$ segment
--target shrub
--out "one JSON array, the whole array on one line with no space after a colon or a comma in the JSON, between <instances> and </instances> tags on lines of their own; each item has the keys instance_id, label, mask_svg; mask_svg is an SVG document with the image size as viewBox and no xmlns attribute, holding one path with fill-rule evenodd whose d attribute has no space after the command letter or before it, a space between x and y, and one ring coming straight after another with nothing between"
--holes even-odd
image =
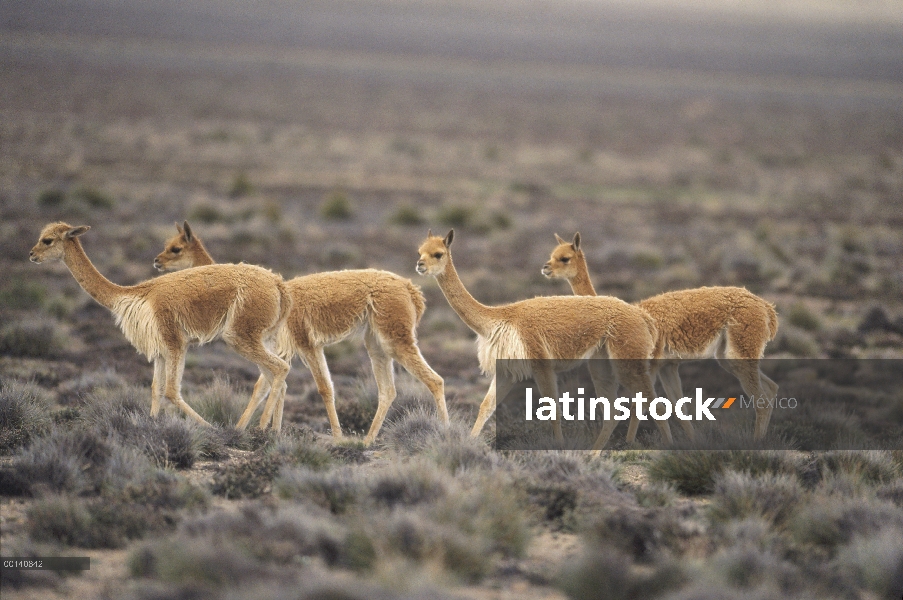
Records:
<instances>
[{"instance_id":1,"label":"shrub","mask_svg":"<svg viewBox=\"0 0 903 600\"><path fill-rule=\"evenodd\" d=\"M464 227L468 225L472 222L475 213L471 207L460 205L445 205L439 211L437 215L437 219L442 225L452 227Z\"/></svg>"},{"instance_id":2,"label":"shrub","mask_svg":"<svg viewBox=\"0 0 903 600\"><path fill-rule=\"evenodd\" d=\"M239 513L219 512L186 520L175 538L147 543L132 554L129 564L132 575L157 578L169 582L233 586L243 581L254 580L272 573L272 566L284 565L297 570L297 563L314 556L330 566L353 566L361 555L361 540L353 538L343 526L321 515L314 516L294 506L282 507L272 511L263 511L257 505L246 505ZM368 554L373 556L372 546Z\"/></svg>"},{"instance_id":3,"label":"shrub","mask_svg":"<svg viewBox=\"0 0 903 600\"><path fill-rule=\"evenodd\" d=\"M795 511L804 496L798 480L786 475L767 474L756 477L748 474L729 471L716 480L714 494L711 505L710 514L715 521L726 521L734 519L742 519L753 516L769 520L779 525L785 523Z\"/></svg>"},{"instance_id":4,"label":"shrub","mask_svg":"<svg viewBox=\"0 0 903 600\"><path fill-rule=\"evenodd\" d=\"M490 471L496 468L499 464L498 456L486 444L482 439L471 437L466 429L459 423L452 423L440 436L427 445L423 454L437 465L454 474L463 471L485 470Z\"/></svg>"},{"instance_id":5,"label":"shrub","mask_svg":"<svg viewBox=\"0 0 903 600\"><path fill-rule=\"evenodd\" d=\"M403 226L415 226L422 225L424 221L418 209L412 206L406 204L399 207L392 215L389 220L392 224Z\"/></svg>"},{"instance_id":6,"label":"shrub","mask_svg":"<svg viewBox=\"0 0 903 600\"><path fill-rule=\"evenodd\" d=\"M191 446L196 452L198 458L210 460L221 460L229 457L227 446L239 446L244 443L244 431L240 431L230 427L224 427L217 425L207 427L191 427Z\"/></svg>"},{"instance_id":7,"label":"shrub","mask_svg":"<svg viewBox=\"0 0 903 600\"><path fill-rule=\"evenodd\" d=\"M527 493L530 504L538 510L541 518L560 528L576 530L587 520L595 520L600 510L614 502L625 500L627 496L618 491L613 481L613 470L608 462L589 463L581 452L552 451L546 452L530 451L515 454L512 461L515 467L516 485Z\"/></svg>"},{"instance_id":8,"label":"shrub","mask_svg":"<svg viewBox=\"0 0 903 600\"><path fill-rule=\"evenodd\" d=\"M248 176L245 172L239 172L234 177L231 183L228 194L232 198L238 198L252 194L254 190L253 186Z\"/></svg>"},{"instance_id":9,"label":"shrub","mask_svg":"<svg viewBox=\"0 0 903 600\"><path fill-rule=\"evenodd\" d=\"M115 204L114 199L106 193L91 187L80 187L73 192L73 198L93 208L108 209L112 208Z\"/></svg>"},{"instance_id":10,"label":"shrub","mask_svg":"<svg viewBox=\"0 0 903 600\"><path fill-rule=\"evenodd\" d=\"M203 450L217 454L211 445L215 443L208 432L197 433L198 426L178 416L164 414L154 418L146 412L145 391L132 386L109 388L97 388L86 398L83 410L85 421L104 434L119 436L125 443L137 447L160 467L191 468Z\"/></svg>"},{"instance_id":11,"label":"shrub","mask_svg":"<svg viewBox=\"0 0 903 600\"><path fill-rule=\"evenodd\" d=\"M367 483L351 467L341 467L324 473L306 468L285 468L280 473L274 484L277 494L282 498L304 500L327 510L333 514L344 514L353 506L358 505L367 494Z\"/></svg>"},{"instance_id":12,"label":"shrub","mask_svg":"<svg viewBox=\"0 0 903 600\"><path fill-rule=\"evenodd\" d=\"M502 230L509 229L512 225L512 219L508 214L500 211L494 211L490 216L490 224L493 228Z\"/></svg>"},{"instance_id":13,"label":"shrub","mask_svg":"<svg viewBox=\"0 0 903 600\"><path fill-rule=\"evenodd\" d=\"M489 548L482 544L483 540L475 539L460 532L453 527L439 524L414 514L394 513L380 536L393 553L420 563L437 564L468 582L477 582L486 575L491 565L485 558Z\"/></svg>"},{"instance_id":14,"label":"shrub","mask_svg":"<svg viewBox=\"0 0 903 600\"><path fill-rule=\"evenodd\" d=\"M899 543L903 534L903 528L888 528L874 537L856 539L853 544L842 550L838 557L839 568L855 582L857 588L869 590L878 598L887 598L896 597L903 588L903 546Z\"/></svg>"},{"instance_id":15,"label":"shrub","mask_svg":"<svg viewBox=\"0 0 903 600\"><path fill-rule=\"evenodd\" d=\"M796 474L800 467L785 453L777 451L721 451L692 450L687 451L660 453L648 467L648 473L652 481L672 484L681 493L693 495L709 493L714 490L716 478L728 469L749 473L754 476L768 473L777 474Z\"/></svg>"},{"instance_id":16,"label":"shrub","mask_svg":"<svg viewBox=\"0 0 903 600\"><path fill-rule=\"evenodd\" d=\"M211 224L227 220L223 212L215 206L210 204L198 204L192 208L187 216L187 219L193 222L198 221L205 224Z\"/></svg>"},{"instance_id":17,"label":"shrub","mask_svg":"<svg viewBox=\"0 0 903 600\"><path fill-rule=\"evenodd\" d=\"M50 406L40 388L31 384L24 384L13 381L0 382L0 453L14 450L26 445L31 439L47 431L51 425Z\"/></svg>"},{"instance_id":18,"label":"shrub","mask_svg":"<svg viewBox=\"0 0 903 600\"><path fill-rule=\"evenodd\" d=\"M11 309L19 309L32 310L40 308L44 305L47 299L47 292L46 287L39 283L26 279L14 277L0 290L0 306Z\"/></svg>"},{"instance_id":19,"label":"shrub","mask_svg":"<svg viewBox=\"0 0 903 600\"><path fill-rule=\"evenodd\" d=\"M57 343L54 326L46 324L30 324L26 323L9 326L0 330L0 353L12 356L39 358L49 358L56 354Z\"/></svg>"},{"instance_id":20,"label":"shrub","mask_svg":"<svg viewBox=\"0 0 903 600\"><path fill-rule=\"evenodd\" d=\"M868 485L890 483L898 480L901 475L900 466L889 452L877 451L833 451L818 454L810 467L824 480L830 475L843 474L851 476L856 480Z\"/></svg>"},{"instance_id":21,"label":"shrub","mask_svg":"<svg viewBox=\"0 0 903 600\"><path fill-rule=\"evenodd\" d=\"M381 435L383 442L390 451L401 456L423 455L451 473L456 473L462 470L492 469L499 464L498 458L481 439L471 437L467 428L459 422L453 420L447 425L440 421L432 408L419 402L401 411L400 415L387 424Z\"/></svg>"},{"instance_id":22,"label":"shrub","mask_svg":"<svg viewBox=\"0 0 903 600\"><path fill-rule=\"evenodd\" d=\"M712 567L728 585L743 589L777 588L784 597L800 597L800 593L805 591L807 583L799 568L791 563L770 552L748 547L735 547L727 550L711 558Z\"/></svg>"},{"instance_id":23,"label":"shrub","mask_svg":"<svg viewBox=\"0 0 903 600\"><path fill-rule=\"evenodd\" d=\"M369 494L371 499L382 505L392 508L399 506L407 506L433 502L447 494L448 490L448 482L446 477L439 473L428 463L420 461L394 464L391 468L374 472L369 485Z\"/></svg>"},{"instance_id":24,"label":"shrub","mask_svg":"<svg viewBox=\"0 0 903 600\"><path fill-rule=\"evenodd\" d=\"M300 467L311 470L322 470L333 463L333 455L327 449L317 445L310 434L289 429L284 436L274 439L270 439L249 457L220 467L215 474L212 489L213 493L230 498L256 498L272 492L274 480L282 467Z\"/></svg>"},{"instance_id":25,"label":"shrub","mask_svg":"<svg viewBox=\"0 0 903 600\"><path fill-rule=\"evenodd\" d=\"M250 395L238 391L228 378L217 376L211 383L205 386L197 393L193 394L191 403L196 412L211 424L217 424L226 427L233 427L237 423L248 403Z\"/></svg>"},{"instance_id":26,"label":"shrub","mask_svg":"<svg viewBox=\"0 0 903 600\"><path fill-rule=\"evenodd\" d=\"M632 564L624 555L603 547L593 547L584 552L582 556L566 565L558 578L557 585L567 596L576 600L642 600L661 596L664 592L679 588L687 581L686 575L673 563L663 562L655 568L638 573L631 568ZM713 600L726 596L712 596Z\"/></svg>"},{"instance_id":27,"label":"shrub","mask_svg":"<svg viewBox=\"0 0 903 600\"><path fill-rule=\"evenodd\" d=\"M116 442L100 435L95 431L81 428L69 429L60 429L54 428L45 436L37 439L14 461L13 466L23 481L28 482L29 490L46 489L55 492L81 493L98 492L104 484L108 474L107 469L111 455L115 452L128 452L123 448L114 446Z\"/></svg>"},{"instance_id":28,"label":"shrub","mask_svg":"<svg viewBox=\"0 0 903 600\"><path fill-rule=\"evenodd\" d=\"M336 410L338 418L344 432L364 434L369 430L376 413L376 407L375 403L367 401L355 401L350 399L337 401Z\"/></svg>"},{"instance_id":29,"label":"shrub","mask_svg":"<svg viewBox=\"0 0 903 600\"><path fill-rule=\"evenodd\" d=\"M799 302L792 305L786 316L787 321L791 324L795 326L810 332L818 331L821 327L821 322L817 315L808 308L805 304Z\"/></svg>"},{"instance_id":30,"label":"shrub","mask_svg":"<svg viewBox=\"0 0 903 600\"><path fill-rule=\"evenodd\" d=\"M497 553L504 557L519 557L523 555L530 537L529 527L524 509L526 502L523 494L513 485L497 475L478 474L459 481L463 488L457 493L449 493L429 507L429 516L438 522L450 524L458 530L477 538L493 553Z\"/></svg>"},{"instance_id":31,"label":"shrub","mask_svg":"<svg viewBox=\"0 0 903 600\"><path fill-rule=\"evenodd\" d=\"M57 188L50 188L40 192L37 199L38 204L44 207L57 207L62 205L66 198L66 194L64 190Z\"/></svg>"},{"instance_id":32,"label":"shrub","mask_svg":"<svg viewBox=\"0 0 903 600\"><path fill-rule=\"evenodd\" d=\"M211 490L213 494L223 496L228 499L249 498L257 498L270 492L272 488L273 481L279 471L280 463L277 457L270 455L256 455L218 468L214 475Z\"/></svg>"},{"instance_id":33,"label":"shrub","mask_svg":"<svg viewBox=\"0 0 903 600\"><path fill-rule=\"evenodd\" d=\"M789 530L794 541L811 552L815 548L832 555L838 546L848 543L856 537L874 535L880 531L894 528L903 529L903 511L892 504L874 499L817 496L802 510L798 511L789 524Z\"/></svg>"},{"instance_id":34,"label":"shrub","mask_svg":"<svg viewBox=\"0 0 903 600\"><path fill-rule=\"evenodd\" d=\"M297 467L305 467L315 470L322 470L330 466L333 462L333 456L329 450L315 443L314 439L306 435L291 437L285 436L276 442L271 451L281 465Z\"/></svg>"},{"instance_id":35,"label":"shrub","mask_svg":"<svg viewBox=\"0 0 903 600\"><path fill-rule=\"evenodd\" d=\"M320 213L322 217L328 220L350 220L353 216L353 212L350 201L346 193L341 190L334 190L330 195L325 198L320 207Z\"/></svg>"},{"instance_id":36,"label":"shrub","mask_svg":"<svg viewBox=\"0 0 903 600\"><path fill-rule=\"evenodd\" d=\"M383 444L391 451L402 456L408 456L422 453L435 441L444 435L447 426L439 420L437 416L422 406L418 406L403 413L397 418L386 423L381 432Z\"/></svg>"},{"instance_id":37,"label":"shrub","mask_svg":"<svg viewBox=\"0 0 903 600\"><path fill-rule=\"evenodd\" d=\"M193 597L198 594L197 586L234 586L243 581L250 579L262 579L268 576L267 570L245 555L238 548L225 544L215 544L209 539L186 539L181 536L148 543L140 547L131 554L128 562L129 570L134 577L150 577L171 583L191 585L193 593L185 597ZM212 593L206 597L214 598L219 596Z\"/></svg>"},{"instance_id":38,"label":"shrub","mask_svg":"<svg viewBox=\"0 0 903 600\"><path fill-rule=\"evenodd\" d=\"M335 440L326 450L339 462L345 464L362 464L368 462L370 458L369 446L365 445L362 440L350 439Z\"/></svg>"},{"instance_id":39,"label":"shrub","mask_svg":"<svg viewBox=\"0 0 903 600\"><path fill-rule=\"evenodd\" d=\"M639 488L634 492L637 503L641 506L646 508L665 507L672 506L676 498L676 491L670 484L654 483Z\"/></svg>"},{"instance_id":40,"label":"shrub","mask_svg":"<svg viewBox=\"0 0 903 600\"><path fill-rule=\"evenodd\" d=\"M67 545L89 548L119 548L124 546L128 540L140 538L152 531L172 529L178 520L177 510L183 507L198 496L190 493L179 496L156 490L139 488L126 490L116 496L92 499L65 497L50 497L37 501L27 511L29 534L37 541L57 542ZM132 497L145 501L137 502Z\"/></svg>"}]
</instances>

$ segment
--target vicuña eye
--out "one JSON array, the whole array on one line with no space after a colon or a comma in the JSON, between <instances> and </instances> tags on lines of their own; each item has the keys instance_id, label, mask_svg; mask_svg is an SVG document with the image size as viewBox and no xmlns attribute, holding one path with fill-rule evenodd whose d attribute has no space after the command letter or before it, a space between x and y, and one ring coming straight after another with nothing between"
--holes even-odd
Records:
<instances>
[{"instance_id":1,"label":"vicu\u00f1a eye","mask_svg":"<svg viewBox=\"0 0 903 600\"><path fill-rule=\"evenodd\" d=\"M174 254L178 254L183 250L180 248L173 248L172 251Z\"/></svg>"},{"instance_id":2,"label":"vicu\u00f1a eye","mask_svg":"<svg viewBox=\"0 0 903 600\"><path fill-rule=\"evenodd\" d=\"M439 252L435 253L434 252L433 257L436 259L441 259L443 255L443 253Z\"/></svg>"},{"instance_id":3,"label":"vicu\u00f1a eye","mask_svg":"<svg viewBox=\"0 0 903 600\"><path fill-rule=\"evenodd\" d=\"M561 262L566 264L569 262L570 258L566 257L560 259Z\"/></svg>"},{"instance_id":4,"label":"vicu\u00f1a eye","mask_svg":"<svg viewBox=\"0 0 903 600\"><path fill-rule=\"evenodd\" d=\"M52 244L53 242L54 241L50 238L46 238L42 240L42 242L43 244L48 246Z\"/></svg>"}]
</instances>

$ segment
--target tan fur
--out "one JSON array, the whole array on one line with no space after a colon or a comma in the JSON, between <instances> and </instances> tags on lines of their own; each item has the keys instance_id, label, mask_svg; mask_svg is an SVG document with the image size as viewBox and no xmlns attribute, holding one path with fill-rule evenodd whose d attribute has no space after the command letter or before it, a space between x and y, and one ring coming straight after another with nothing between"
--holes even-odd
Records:
<instances>
[{"instance_id":1,"label":"tan fur","mask_svg":"<svg viewBox=\"0 0 903 600\"><path fill-rule=\"evenodd\" d=\"M161 395L199 422L207 424L181 397L180 388L186 348L191 340L204 343L221 336L230 347L256 364L273 391L269 397L268 406L280 404L289 365L266 349L264 341L275 335L277 329L284 321L293 301L280 276L259 267L248 265L215 265L184 272L169 274L131 286L120 286L112 283L97 271L85 253L78 237L86 232L89 227L73 227L63 222L46 225L30 254L31 262L62 260L85 291L114 314L117 324L132 345L155 364L151 411L154 416L159 412Z\"/></svg>"},{"instance_id":2,"label":"tan fur","mask_svg":"<svg viewBox=\"0 0 903 600\"><path fill-rule=\"evenodd\" d=\"M576 360L595 356L628 359L617 363L616 379L633 391L651 398L652 384L649 373L649 360L653 355L656 334L653 321L640 309L613 297L539 297L500 306L486 306L475 300L460 281L451 258L450 247L455 232L451 231L445 238L429 235L419 248L418 272L435 276L451 307L478 336L478 350L481 369L494 376L489 390L481 405L472 435L477 436L495 409L497 397L504 397L509 390L500 388L495 371L495 359L522 359L530 364L516 363L515 380L529 371L543 396L558 398L555 372L571 368ZM618 422L611 420L604 427L594 447L602 448ZM671 436L667 423L658 422L664 439L671 443ZM555 421L556 436L561 436L560 421Z\"/></svg>"},{"instance_id":3,"label":"tan fur","mask_svg":"<svg viewBox=\"0 0 903 600\"><path fill-rule=\"evenodd\" d=\"M655 321L659 337L657 343L664 361L659 363L659 376L672 401L682 396L677 368L679 359L718 358L721 365L739 379L745 392L752 397L774 397L779 387L759 370L758 361L762 358L766 344L776 336L778 320L774 305L743 288L735 287L704 287L663 293L638 303ZM567 279L575 295L594 296L596 292L591 282L578 232L572 242L563 241L556 233L557 245L541 272L548 277ZM767 409L757 409L754 438L761 439L765 435L771 411Z\"/></svg>"},{"instance_id":4,"label":"tan fur","mask_svg":"<svg viewBox=\"0 0 903 600\"><path fill-rule=\"evenodd\" d=\"M289 362L296 353L311 371L327 410L333 434L340 438L341 430L336 412L334 391L323 351L324 347L341 341L358 331L362 331L377 383L378 393L377 413L365 439L368 444L374 440L396 395L392 360L397 361L428 387L436 402L440 418L448 423L443 380L424 360L417 345L416 328L425 311L425 300L420 288L407 279L386 271L366 269L321 273L294 278L285 284L294 301L292 311L276 338L276 352ZM186 221L183 226L177 226L179 233L167 242L164 251L155 260L155 266L161 270L213 263L212 258ZM261 379L255 387L255 398L262 398L266 383ZM281 405L273 417L281 419L282 409Z\"/></svg>"}]
</instances>

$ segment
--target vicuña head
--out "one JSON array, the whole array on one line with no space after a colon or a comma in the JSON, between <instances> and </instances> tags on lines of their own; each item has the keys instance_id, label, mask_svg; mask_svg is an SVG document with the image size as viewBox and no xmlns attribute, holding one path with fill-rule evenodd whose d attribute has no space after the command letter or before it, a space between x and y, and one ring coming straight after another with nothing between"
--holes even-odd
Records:
<instances>
[{"instance_id":1,"label":"vicu\u00f1a head","mask_svg":"<svg viewBox=\"0 0 903 600\"><path fill-rule=\"evenodd\" d=\"M578 272L578 262L585 261L582 250L580 248L580 232L576 232L572 242L568 242L563 239L556 233L555 238L558 244L553 251L549 261L542 267L541 273L548 278L557 278L572 279Z\"/></svg>"},{"instance_id":2,"label":"vicu\u00f1a head","mask_svg":"<svg viewBox=\"0 0 903 600\"><path fill-rule=\"evenodd\" d=\"M176 224L178 234L169 239L166 243L163 251L154 259L154 267L160 271L178 270L195 266L215 264L200 239L194 235L188 222L184 221L183 225Z\"/></svg>"},{"instance_id":3,"label":"vicu\u00f1a head","mask_svg":"<svg viewBox=\"0 0 903 600\"><path fill-rule=\"evenodd\" d=\"M74 244L74 239L90 230L90 226L81 226L75 227L61 222L46 225L40 234L38 243L33 247L30 253L30 261L37 263L50 262L64 259L66 243Z\"/></svg>"},{"instance_id":4,"label":"vicu\u00f1a head","mask_svg":"<svg viewBox=\"0 0 903 600\"><path fill-rule=\"evenodd\" d=\"M78 238L89 230L88 226L75 227L61 222L46 225L30 253L30 260L35 263L62 260L80 285L89 295L112 312L120 329L132 345L154 363L151 415L155 416L160 410L160 401L164 397L200 423L207 424L181 397L181 382L186 349L191 339L204 343L220 337L234 350L257 365L272 390L261 420L261 427L269 426L275 407L281 406L289 365L267 349L265 343L284 324L292 305L292 299L279 275L252 265L216 265L165 275L130 286L117 285L109 281L93 266Z\"/></svg>"},{"instance_id":5,"label":"vicu\u00f1a head","mask_svg":"<svg viewBox=\"0 0 903 600\"><path fill-rule=\"evenodd\" d=\"M555 238L558 244L553 250L549 260L542 268L542 274L548 278L561 278L567 280L576 295L596 295L590 278L584 253L580 246L581 239L579 231L574 236L573 242L567 242L556 233Z\"/></svg>"},{"instance_id":6,"label":"vicu\u00f1a head","mask_svg":"<svg viewBox=\"0 0 903 600\"><path fill-rule=\"evenodd\" d=\"M444 238L439 236L433 236L430 228L427 238L420 247L418 251L420 256L416 266L416 271L422 275L431 275L436 276L444 271L449 262L449 250L454 238L454 229L450 230Z\"/></svg>"}]
</instances>

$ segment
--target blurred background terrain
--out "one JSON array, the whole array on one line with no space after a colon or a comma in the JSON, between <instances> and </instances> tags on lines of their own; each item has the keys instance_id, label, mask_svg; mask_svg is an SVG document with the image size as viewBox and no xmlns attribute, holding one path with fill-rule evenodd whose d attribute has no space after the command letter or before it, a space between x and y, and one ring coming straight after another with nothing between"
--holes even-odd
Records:
<instances>
[{"instance_id":1,"label":"blurred background terrain","mask_svg":"<svg viewBox=\"0 0 903 600\"><path fill-rule=\"evenodd\" d=\"M331 269L377 267L410 277L424 289L429 305L419 331L423 355L446 380L448 400L470 422L489 382L478 373L472 333L450 309L434 282L415 274L416 249L428 230L456 229L455 262L467 287L483 303L501 303L537 295L570 294L567 284L540 276L558 233L568 239L579 230L597 291L632 301L664 291L704 285L741 285L777 304L782 328L765 353L772 357L903 357L903 4L897 1L792 0L739 3L714 0L570 1L373 0L240 2L231 0L76 1L4 0L0 13L0 380L35 384L57 409L75 409L95 387L128 382L148 390L153 370L125 341L109 314L83 292L62 265L29 265L27 255L44 223L56 220L93 226L83 240L88 255L110 280L127 285L155 276L151 261L185 218L218 260L260 263L287 277ZM353 431L365 427L376 399L364 346L357 340L331 347L328 357L339 397L340 415ZM227 376L239 395L248 393L257 373L219 343L192 350L184 380L189 404ZM326 417L309 373L298 362L289 377L286 423L325 433ZM402 396L424 393L402 373Z\"/></svg>"}]
</instances>

